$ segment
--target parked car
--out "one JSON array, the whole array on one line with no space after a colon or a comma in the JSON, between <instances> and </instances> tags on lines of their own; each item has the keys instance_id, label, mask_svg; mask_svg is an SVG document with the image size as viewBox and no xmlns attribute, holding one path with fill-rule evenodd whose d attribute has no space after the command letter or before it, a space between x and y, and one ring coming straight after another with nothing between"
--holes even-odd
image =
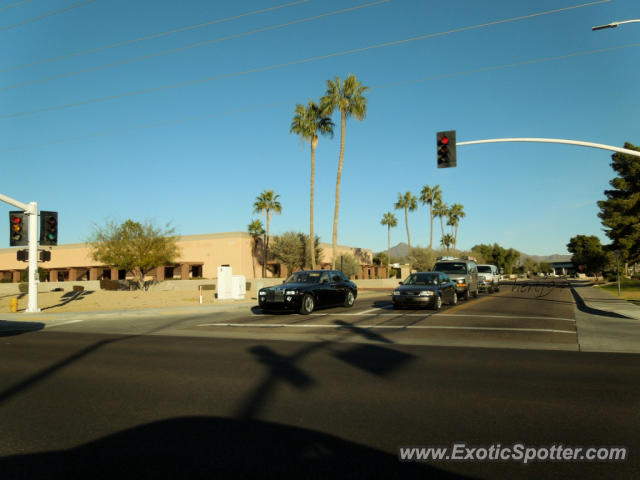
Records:
<instances>
[{"instance_id":1,"label":"parked car","mask_svg":"<svg viewBox=\"0 0 640 480\"><path fill-rule=\"evenodd\" d=\"M456 291L456 283L449 278L446 274L435 272L420 272L409 275L392 294L392 302L394 308L399 308L405 306L429 306L435 310L439 310L444 302L454 305L457 303L458 299Z\"/></svg>"},{"instance_id":2,"label":"parked car","mask_svg":"<svg viewBox=\"0 0 640 480\"><path fill-rule=\"evenodd\" d=\"M448 259L437 261L433 269L434 271L447 274L449 278L456 283L456 292L458 297L467 300L472 297L477 297L479 292L478 275L477 265L475 261L466 259Z\"/></svg>"},{"instance_id":3,"label":"parked car","mask_svg":"<svg viewBox=\"0 0 640 480\"><path fill-rule=\"evenodd\" d=\"M489 293L498 292L500 289L500 274L497 266L488 264L481 264L477 266L478 272L479 288L481 291L485 291Z\"/></svg>"},{"instance_id":4,"label":"parked car","mask_svg":"<svg viewBox=\"0 0 640 480\"><path fill-rule=\"evenodd\" d=\"M357 297L357 285L351 281L341 271L327 270L311 270L309 271L300 271L292 274L280 285L260 289L258 293L258 300L260 308L265 311L272 310L293 310L303 314L309 314L318 307L337 306L352 307Z\"/></svg>"}]
</instances>

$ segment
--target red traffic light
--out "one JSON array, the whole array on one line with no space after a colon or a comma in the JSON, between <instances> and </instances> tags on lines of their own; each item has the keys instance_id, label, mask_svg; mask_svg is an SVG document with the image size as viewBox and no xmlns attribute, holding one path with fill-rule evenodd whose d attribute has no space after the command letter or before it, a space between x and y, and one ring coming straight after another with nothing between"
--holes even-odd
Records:
<instances>
[{"instance_id":1,"label":"red traffic light","mask_svg":"<svg viewBox=\"0 0 640 480\"><path fill-rule=\"evenodd\" d=\"M443 136L440 141L443 145L447 145L449 142L449 138L447 136Z\"/></svg>"},{"instance_id":2,"label":"red traffic light","mask_svg":"<svg viewBox=\"0 0 640 480\"><path fill-rule=\"evenodd\" d=\"M10 220L12 224L17 224L21 223L22 219L20 217L16 216L11 216Z\"/></svg>"}]
</instances>

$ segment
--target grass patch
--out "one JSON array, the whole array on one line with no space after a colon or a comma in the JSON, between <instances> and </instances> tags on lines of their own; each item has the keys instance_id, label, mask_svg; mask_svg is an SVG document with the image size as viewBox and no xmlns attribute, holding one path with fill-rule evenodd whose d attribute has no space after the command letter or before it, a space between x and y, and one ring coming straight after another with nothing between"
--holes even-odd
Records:
<instances>
[{"instance_id":1,"label":"grass patch","mask_svg":"<svg viewBox=\"0 0 640 480\"><path fill-rule=\"evenodd\" d=\"M621 279L621 298L628 300L635 301L633 303L640 302L640 280L632 279ZM614 295L617 295L617 284L611 284L600 288Z\"/></svg>"}]
</instances>

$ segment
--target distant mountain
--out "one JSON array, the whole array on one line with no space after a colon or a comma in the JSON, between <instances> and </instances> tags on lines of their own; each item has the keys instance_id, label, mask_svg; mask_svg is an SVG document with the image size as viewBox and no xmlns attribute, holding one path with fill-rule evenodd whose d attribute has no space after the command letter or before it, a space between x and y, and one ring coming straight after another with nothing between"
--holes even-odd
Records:
<instances>
[{"instance_id":1,"label":"distant mountain","mask_svg":"<svg viewBox=\"0 0 640 480\"><path fill-rule=\"evenodd\" d=\"M407 243L403 242L400 243L392 247L391 248L389 252L391 258L402 258L409 255L409 247ZM384 250L383 252L385 253L388 251Z\"/></svg>"}]
</instances>

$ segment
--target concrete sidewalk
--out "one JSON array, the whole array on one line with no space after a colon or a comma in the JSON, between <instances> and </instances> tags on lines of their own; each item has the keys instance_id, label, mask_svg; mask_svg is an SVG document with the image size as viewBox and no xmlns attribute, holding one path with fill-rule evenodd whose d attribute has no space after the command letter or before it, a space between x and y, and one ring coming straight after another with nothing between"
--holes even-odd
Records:
<instances>
[{"instance_id":1,"label":"concrete sidewalk","mask_svg":"<svg viewBox=\"0 0 640 480\"><path fill-rule=\"evenodd\" d=\"M589 284L572 282L571 289L576 305L575 317L580 351L597 352L611 352L640 353L640 307L619 298Z\"/></svg>"}]
</instances>

